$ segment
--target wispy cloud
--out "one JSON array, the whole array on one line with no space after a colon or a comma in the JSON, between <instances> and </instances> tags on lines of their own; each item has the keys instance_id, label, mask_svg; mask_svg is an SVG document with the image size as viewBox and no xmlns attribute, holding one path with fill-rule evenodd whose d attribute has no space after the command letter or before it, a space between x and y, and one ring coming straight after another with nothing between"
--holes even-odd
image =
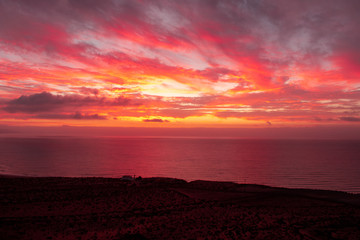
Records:
<instances>
[{"instance_id":1,"label":"wispy cloud","mask_svg":"<svg viewBox=\"0 0 360 240\"><path fill-rule=\"evenodd\" d=\"M59 121L74 118L74 112L81 112L83 119L99 116L124 117L131 120L177 118L180 122L191 117L216 118L234 125L234 119L257 121L262 123L293 122L326 124L331 121L319 121L319 119L333 119L355 125L360 112L360 46L360 33L358 29L360 3L356 0L341 1L331 0L307 1L296 0L254 1L235 1L231 0L199 1L188 0L180 1L132 1L128 0L80 1L14 0L0 2L0 100L0 119L45 117Z\"/></svg>"}]
</instances>

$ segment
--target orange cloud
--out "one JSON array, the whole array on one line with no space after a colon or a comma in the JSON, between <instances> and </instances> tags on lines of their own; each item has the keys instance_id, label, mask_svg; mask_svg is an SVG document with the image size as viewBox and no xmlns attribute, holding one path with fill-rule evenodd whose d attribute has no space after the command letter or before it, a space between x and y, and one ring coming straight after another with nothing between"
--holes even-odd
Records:
<instances>
[{"instance_id":1,"label":"orange cloud","mask_svg":"<svg viewBox=\"0 0 360 240\"><path fill-rule=\"evenodd\" d=\"M68 121L92 120L85 124L120 125L130 122L143 124L168 120L169 124L202 124L241 125L248 122L266 123L323 124L341 122L351 124L358 124L360 98L359 49L360 36L358 28L360 6L357 1L319 1L313 2L276 0L271 2L245 1L194 1L170 2L159 0L149 2L141 1L52 1L41 0L31 3L24 0L0 2L0 121L10 122L25 118L29 122L47 119L53 123L62 124Z\"/></svg>"}]
</instances>

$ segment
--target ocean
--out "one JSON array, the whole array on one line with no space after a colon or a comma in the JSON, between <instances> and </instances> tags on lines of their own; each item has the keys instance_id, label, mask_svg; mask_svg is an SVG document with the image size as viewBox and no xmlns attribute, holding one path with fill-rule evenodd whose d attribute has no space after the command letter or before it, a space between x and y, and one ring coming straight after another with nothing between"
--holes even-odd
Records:
<instances>
[{"instance_id":1,"label":"ocean","mask_svg":"<svg viewBox=\"0 0 360 240\"><path fill-rule=\"evenodd\" d=\"M0 174L31 176L102 177L120 177L124 175L132 175L146 177L165 177L180 178L188 181L199 180L230 181L240 183L250 183L281 187L337 190L360 194L360 141L351 140L270 140L226 139L194 138L124 138L98 138L44 137L42 138L0 138Z\"/></svg>"}]
</instances>

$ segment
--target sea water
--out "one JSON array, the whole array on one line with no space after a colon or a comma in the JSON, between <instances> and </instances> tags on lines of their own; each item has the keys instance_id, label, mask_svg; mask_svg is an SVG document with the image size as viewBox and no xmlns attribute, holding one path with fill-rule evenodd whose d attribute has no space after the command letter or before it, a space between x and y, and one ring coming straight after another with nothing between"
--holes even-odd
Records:
<instances>
[{"instance_id":1,"label":"sea water","mask_svg":"<svg viewBox=\"0 0 360 240\"><path fill-rule=\"evenodd\" d=\"M47 138L0 138L0 174L32 176L47 176L86 177L92 176L109 177L120 177L124 175L133 175L145 177L170 177L184 179L188 181L197 180L231 181L241 183L251 183L282 187L324 189L345 191L355 193L360 193L360 141L348 140L266 140L228 139L184 138L90 138L51 137Z\"/></svg>"}]
</instances>

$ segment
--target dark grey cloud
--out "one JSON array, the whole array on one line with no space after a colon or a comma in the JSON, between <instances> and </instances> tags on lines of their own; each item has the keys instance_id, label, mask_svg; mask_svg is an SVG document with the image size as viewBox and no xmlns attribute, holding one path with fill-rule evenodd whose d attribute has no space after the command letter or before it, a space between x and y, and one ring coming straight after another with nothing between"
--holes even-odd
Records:
<instances>
[{"instance_id":1,"label":"dark grey cloud","mask_svg":"<svg viewBox=\"0 0 360 240\"><path fill-rule=\"evenodd\" d=\"M159 118L153 118L151 119L144 119L143 122L159 123L167 122L170 122L168 120L164 120Z\"/></svg>"},{"instance_id":2,"label":"dark grey cloud","mask_svg":"<svg viewBox=\"0 0 360 240\"><path fill-rule=\"evenodd\" d=\"M77 90L81 93L86 95L90 94L97 95L99 94L99 90L95 88L81 87L79 88L74 88Z\"/></svg>"},{"instance_id":3,"label":"dark grey cloud","mask_svg":"<svg viewBox=\"0 0 360 240\"><path fill-rule=\"evenodd\" d=\"M89 114L83 114L79 112L77 112L73 114L40 114L32 116L31 117L31 118L44 119L66 119L85 120L106 120L107 118L108 117L97 114L93 114L87 115Z\"/></svg>"},{"instance_id":4,"label":"dark grey cloud","mask_svg":"<svg viewBox=\"0 0 360 240\"><path fill-rule=\"evenodd\" d=\"M6 111L6 112L13 113L21 112L26 113L49 112L64 108L69 108L89 106L127 106L131 104L129 99L121 97L115 98L114 100L110 100L105 98L91 97L86 97L79 95L55 95L48 92L43 92L30 95L23 95L6 103L6 106L2 109Z\"/></svg>"},{"instance_id":5,"label":"dark grey cloud","mask_svg":"<svg viewBox=\"0 0 360 240\"><path fill-rule=\"evenodd\" d=\"M238 74L234 71L226 68L222 68L212 67L214 68L209 68L202 70L197 70L197 72L198 74L203 76L207 79L215 82L220 80L221 76L226 75L224 74L229 74L231 73L235 75Z\"/></svg>"},{"instance_id":6,"label":"dark grey cloud","mask_svg":"<svg viewBox=\"0 0 360 240\"><path fill-rule=\"evenodd\" d=\"M338 121L338 119L334 118L326 118L314 117L313 120L320 122L329 122Z\"/></svg>"},{"instance_id":7,"label":"dark grey cloud","mask_svg":"<svg viewBox=\"0 0 360 240\"><path fill-rule=\"evenodd\" d=\"M339 119L343 121L354 122L360 122L360 117L340 117Z\"/></svg>"}]
</instances>

